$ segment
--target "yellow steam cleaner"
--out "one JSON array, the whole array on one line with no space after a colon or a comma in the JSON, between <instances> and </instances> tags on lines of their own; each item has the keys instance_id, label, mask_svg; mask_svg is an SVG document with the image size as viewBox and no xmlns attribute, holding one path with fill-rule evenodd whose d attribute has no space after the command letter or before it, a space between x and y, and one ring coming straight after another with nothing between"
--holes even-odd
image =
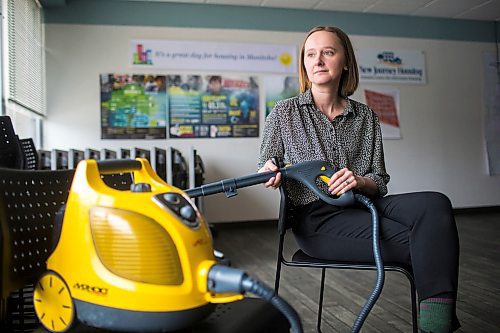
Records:
<instances>
[{"instance_id":1,"label":"yellow steam cleaner","mask_svg":"<svg viewBox=\"0 0 500 333\"><path fill-rule=\"evenodd\" d=\"M89 326L118 331L165 332L178 330L189 327L212 312L216 304L231 302L241 299L245 293L251 293L269 301L287 318L294 333L302 333L301 321L295 310L269 287L240 270L218 264L214 256L213 243L207 223L192 202L191 198L224 192L228 198L237 194L236 189L266 182L275 172L259 173L233 179L228 179L183 191L167 184L155 174L147 160L138 158L134 160L83 161L78 164L65 209L60 236L47 262L47 270L35 286L34 295L35 311L43 326L51 332L65 332L79 321ZM368 199L350 191L339 197L330 196L318 188L317 180L328 181L335 171L323 161L311 161L279 168L283 176L303 183L327 203L338 206L351 205L355 200L367 206L372 213L374 254L377 267L377 284L353 326L353 332L357 332L380 294L383 285L384 273L378 246L378 223L376 210ZM132 173L134 181L128 190L121 190L107 186L100 175Z\"/></svg>"},{"instance_id":2,"label":"yellow steam cleaner","mask_svg":"<svg viewBox=\"0 0 500 333\"><path fill-rule=\"evenodd\" d=\"M301 322L295 310L270 288L237 269L219 264L214 256L213 243L207 223L186 193L165 183L152 169L147 160L138 158L134 160L83 161L78 164L64 212L62 227L57 243L47 262L47 269L34 287L34 305L36 314L43 326L51 332L66 332L78 321L89 326L118 331L163 332L179 330L191 326L211 313L217 303L232 302L241 299L246 292L265 298L281 311L289 321L293 332L302 332ZM134 180L129 190L121 190L107 186L101 175L131 173Z\"/></svg>"}]
</instances>

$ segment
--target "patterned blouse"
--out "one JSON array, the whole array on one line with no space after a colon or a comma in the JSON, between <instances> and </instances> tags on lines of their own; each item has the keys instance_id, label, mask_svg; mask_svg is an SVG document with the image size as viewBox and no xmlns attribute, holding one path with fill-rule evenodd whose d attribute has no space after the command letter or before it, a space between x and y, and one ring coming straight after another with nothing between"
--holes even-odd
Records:
<instances>
[{"instance_id":1,"label":"patterned blouse","mask_svg":"<svg viewBox=\"0 0 500 333\"><path fill-rule=\"evenodd\" d=\"M305 161L319 159L327 162L337 170L346 167L358 175L369 177L377 184L380 196L384 196L387 192L387 184L390 178L386 171L385 166L381 131L378 117L370 108L363 104L347 98L347 105L343 114L330 121L314 104L311 91L307 91L296 96L278 102L266 120L260 152L259 169L263 166L265 162L273 157L282 157L287 164L294 164ZM286 184L291 201L295 205L304 205L317 200L317 196L304 185L292 180L287 180ZM326 190L326 185L322 184L323 189Z\"/></svg>"}]
</instances>

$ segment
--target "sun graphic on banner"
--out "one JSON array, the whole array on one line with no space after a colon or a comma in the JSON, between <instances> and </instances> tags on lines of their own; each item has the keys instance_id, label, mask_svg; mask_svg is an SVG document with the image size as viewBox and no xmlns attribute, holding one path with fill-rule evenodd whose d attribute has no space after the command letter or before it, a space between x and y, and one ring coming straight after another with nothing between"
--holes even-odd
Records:
<instances>
[{"instance_id":1,"label":"sun graphic on banner","mask_svg":"<svg viewBox=\"0 0 500 333\"><path fill-rule=\"evenodd\" d=\"M280 63L281 63L286 66L288 66L290 65L292 61L292 57L290 53L286 52L285 52L281 54L279 58Z\"/></svg>"}]
</instances>

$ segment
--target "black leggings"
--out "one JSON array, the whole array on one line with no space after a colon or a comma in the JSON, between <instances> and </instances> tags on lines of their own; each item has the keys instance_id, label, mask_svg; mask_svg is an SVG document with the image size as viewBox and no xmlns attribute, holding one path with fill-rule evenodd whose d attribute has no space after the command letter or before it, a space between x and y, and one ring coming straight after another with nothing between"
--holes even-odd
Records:
<instances>
[{"instance_id":1,"label":"black leggings","mask_svg":"<svg viewBox=\"0 0 500 333\"><path fill-rule=\"evenodd\" d=\"M413 270L418 297L421 300L443 293L457 295L458 282L459 248L458 235L450 201L444 194L433 192L419 192L386 196L372 200L379 213L381 253L384 263L398 263L410 266ZM362 262L374 262L372 247L372 225L370 212L359 204L345 208L337 208L321 201L317 201L304 206L297 207L296 219L297 223L293 230L298 244L305 253L318 258Z\"/></svg>"}]
</instances>

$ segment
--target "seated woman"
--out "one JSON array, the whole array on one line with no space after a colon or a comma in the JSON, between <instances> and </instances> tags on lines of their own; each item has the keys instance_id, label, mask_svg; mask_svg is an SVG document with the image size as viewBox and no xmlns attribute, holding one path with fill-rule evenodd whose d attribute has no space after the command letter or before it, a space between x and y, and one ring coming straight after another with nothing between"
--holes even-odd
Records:
<instances>
[{"instance_id":1,"label":"seated woman","mask_svg":"<svg viewBox=\"0 0 500 333\"><path fill-rule=\"evenodd\" d=\"M299 76L301 93L297 96L278 102L266 120L260 153L259 172L277 171L277 166L272 163L271 158L277 156L292 164L317 159L326 161L337 170L323 190L335 195L354 190L371 198L379 212L380 220L381 253L384 261L412 266L420 305L419 327L422 332L447 333L460 328L455 312L458 282L459 239L450 201L444 194L433 192L419 192L386 196L388 183L390 178L385 168L381 128L376 114L365 105L349 98L358 87L359 78L357 64L350 38L341 30L334 27L315 27L308 33L302 46L299 62ZM371 215L365 208L354 205L349 207L336 207L323 202L303 185L287 180L287 187L290 199L297 209L297 225L293 230L297 242L305 253L318 258L351 261L373 262L371 231ZM281 184L281 174L277 173L264 186L276 188Z\"/></svg>"}]
</instances>

